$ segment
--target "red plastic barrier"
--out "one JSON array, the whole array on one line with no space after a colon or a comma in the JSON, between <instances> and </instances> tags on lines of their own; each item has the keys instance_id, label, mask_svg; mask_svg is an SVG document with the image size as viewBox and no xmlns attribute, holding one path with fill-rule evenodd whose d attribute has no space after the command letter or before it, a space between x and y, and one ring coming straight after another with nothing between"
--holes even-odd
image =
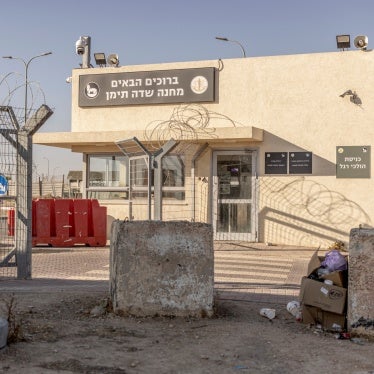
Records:
<instances>
[{"instance_id":1,"label":"red plastic barrier","mask_svg":"<svg viewBox=\"0 0 374 374\"><path fill-rule=\"evenodd\" d=\"M107 221L107 208L99 206L98 200L92 200L92 219L93 225L92 229L93 233L92 237L90 244L92 246L101 246L105 245L106 241Z\"/></svg>"},{"instance_id":2,"label":"red plastic barrier","mask_svg":"<svg viewBox=\"0 0 374 374\"><path fill-rule=\"evenodd\" d=\"M83 241L86 241L86 238L93 236L92 224L93 226L92 219L92 200L82 199L83 200L77 199L79 200L74 200L74 224L75 234L76 238L82 238Z\"/></svg>"},{"instance_id":3,"label":"red plastic barrier","mask_svg":"<svg viewBox=\"0 0 374 374\"><path fill-rule=\"evenodd\" d=\"M100 206L96 199L37 199L32 201L32 246L45 245L60 247L68 247L76 245L99 246L106 246L107 216L107 208ZM15 210L8 210L8 236L14 236L15 218Z\"/></svg>"},{"instance_id":4,"label":"red plastic barrier","mask_svg":"<svg viewBox=\"0 0 374 374\"><path fill-rule=\"evenodd\" d=\"M51 241L52 245L57 246L63 246L70 245L71 240L70 238L74 237L74 205L72 199L63 199L59 200L55 200L55 216L56 236Z\"/></svg>"},{"instance_id":5,"label":"red plastic barrier","mask_svg":"<svg viewBox=\"0 0 374 374\"><path fill-rule=\"evenodd\" d=\"M50 238L56 236L55 224L55 220L54 199L36 199L33 207L35 211L32 218L35 220L32 223L34 227L34 233L38 240L39 244L49 244Z\"/></svg>"},{"instance_id":6,"label":"red plastic barrier","mask_svg":"<svg viewBox=\"0 0 374 374\"><path fill-rule=\"evenodd\" d=\"M15 230L15 210L13 209L9 209L11 210L8 210L7 220L8 232L8 236L14 236Z\"/></svg>"}]
</instances>

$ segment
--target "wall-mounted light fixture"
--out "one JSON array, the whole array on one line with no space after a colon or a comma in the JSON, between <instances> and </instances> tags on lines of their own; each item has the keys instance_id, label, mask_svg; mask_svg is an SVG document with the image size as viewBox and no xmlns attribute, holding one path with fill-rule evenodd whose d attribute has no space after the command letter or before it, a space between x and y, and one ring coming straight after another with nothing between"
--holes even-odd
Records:
<instances>
[{"instance_id":1,"label":"wall-mounted light fixture","mask_svg":"<svg viewBox=\"0 0 374 374\"><path fill-rule=\"evenodd\" d=\"M342 50L350 48L350 35L337 35L336 37L337 47L338 49L342 49Z\"/></svg>"},{"instance_id":2,"label":"wall-mounted light fixture","mask_svg":"<svg viewBox=\"0 0 374 374\"><path fill-rule=\"evenodd\" d=\"M117 54L110 54L106 59L105 53L94 53L94 56L96 64L97 65L101 67L103 67L107 66L107 64L112 67L117 67L119 64L119 59Z\"/></svg>"},{"instance_id":3,"label":"wall-mounted light fixture","mask_svg":"<svg viewBox=\"0 0 374 374\"><path fill-rule=\"evenodd\" d=\"M349 35L337 35L336 38L336 45L338 49L342 49L344 52L344 48L345 49L351 48L351 36Z\"/></svg>"},{"instance_id":4,"label":"wall-mounted light fixture","mask_svg":"<svg viewBox=\"0 0 374 374\"><path fill-rule=\"evenodd\" d=\"M101 67L106 65L106 60L105 53L94 53L95 63L99 66Z\"/></svg>"},{"instance_id":5,"label":"wall-mounted light fixture","mask_svg":"<svg viewBox=\"0 0 374 374\"><path fill-rule=\"evenodd\" d=\"M368 41L368 37L364 35L360 35L356 37L355 36L354 43L355 47L357 48L365 51L367 49Z\"/></svg>"},{"instance_id":6,"label":"wall-mounted light fixture","mask_svg":"<svg viewBox=\"0 0 374 374\"><path fill-rule=\"evenodd\" d=\"M110 54L107 59L107 63L111 66L116 67L119 65L119 59L118 54Z\"/></svg>"},{"instance_id":7,"label":"wall-mounted light fixture","mask_svg":"<svg viewBox=\"0 0 374 374\"><path fill-rule=\"evenodd\" d=\"M362 105L362 101L360 97L358 96L356 92L349 89L350 90L345 91L343 94L339 95L340 97L344 98L345 96L349 96L350 98L350 102L354 103L356 105L360 106Z\"/></svg>"}]
</instances>

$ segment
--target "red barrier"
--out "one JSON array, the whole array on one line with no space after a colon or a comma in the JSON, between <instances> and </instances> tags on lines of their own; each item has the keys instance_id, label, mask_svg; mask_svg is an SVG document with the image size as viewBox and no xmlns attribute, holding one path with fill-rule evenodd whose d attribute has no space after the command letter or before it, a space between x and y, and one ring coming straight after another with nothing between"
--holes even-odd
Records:
<instances>
[{"instance_id":1,"label":"red barrier","mask_svg":"<svg viewBox=\"0 0 374 374\"><path fill-rule=\"evenodd\" d=\"M76 245L99 246L106 246L107 216L107 208L100 206L97 200L83 199L37 199L32 201L32 246L47 245L57 247L68 247ZM11 209L8 213L8 236L14 236L15 214Z\"/></svg>"},{"instance_id":2,"label":"red barrier","mask_svg":"<svg viewBox=\"0 0 374 374\"><path fill-rule=\"evenodd\" d=\"M59 200L55 200L55 218L56 236L50 240L53 246L70 246L72 239L70 239L74 237L74 205L72 199L63 199Z\"/></svg>"},{"instance_id":3,"label":"red barrier","mask_svg":"<svg viewBox=\"0 0 374 374\"><path fill-rule=\"evenodd\" d=\"M14 236L15 228L15 210L13 209L9 209L11 210L8 210L7 220L8 232L8 236Z\"/></svg>"},{"instance_id":4,"label":"red barrier","mask_svg":"<svg viewBox=\"0 0 374 374\"><path fill-rule=\"evenodd\" d=\"M35 237L33 237L33 243L36 236L38 244L43 244L50 245L50 238L54 238L56 234L55 225L55 208L54 199L36 199L33 206L35 210L33 217L32 225L34 226L34 230Z\"/></svg>"}]
</instances>

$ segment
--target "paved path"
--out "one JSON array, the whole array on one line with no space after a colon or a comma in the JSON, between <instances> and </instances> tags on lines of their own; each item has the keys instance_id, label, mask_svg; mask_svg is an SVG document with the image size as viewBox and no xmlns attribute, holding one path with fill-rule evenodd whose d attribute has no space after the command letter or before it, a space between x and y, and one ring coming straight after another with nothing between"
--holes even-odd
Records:
<instances>
[{"instance_id":1,"label":"paved path","mask_svg":"<svg viewBox=\"0 0 374 374\"><path fill-rule=\"evenodd\" d=\"M242 242L215 242L215 290L218 298L224 300L235 300L248 302L285 303L298 297L301 277L306 273L307 264L315 248L302 248L282 246L267 246L263 244ZM0 292L29 292L37 290L39 292L48 292L60 290L103 291L109 290L109 247L39 248L33 248L32 262L33 266L33 280L15 280L15 269L0 269Z\"/></svg>"}]
</instances>

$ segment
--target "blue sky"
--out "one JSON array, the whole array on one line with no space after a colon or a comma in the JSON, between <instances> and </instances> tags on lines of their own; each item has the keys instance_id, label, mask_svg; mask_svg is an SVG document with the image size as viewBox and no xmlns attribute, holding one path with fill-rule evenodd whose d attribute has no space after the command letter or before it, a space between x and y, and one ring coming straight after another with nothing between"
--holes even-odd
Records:
<instances>
[{"instance_id":1,"label":"blue sky","mask_svg":"<svg viewBox=\"0 0 374 374\"><path fill-rule=\"evenodd\" d=\"M160 0L63 1L45 0L0 0L2 17L0 22L1 42L1 56L11 55L25 60L47 51L52 51L52 55L35 59L30 63L28 71L29 80L38 82L44 94L46 104L54 109L54 113L40 131L47 132L71 131L71 86L65 82L72 70L79 67L81 59L75 52L75 42L81 36L87 35L91 37L91 64L94 52L118 53L121 65L131 65L183 61L210 60L241 57L242 53L238 45L216 40L214 36L222 36L241 42L248 57L305 53L338 52L336 45L336 35L350 33L353 47L353 38L358 35L367 35L369 39L369 49L374 39L374 1L328 0ZM80 167L81 156L49 147L34 146L34 159L39 175L48 173L57 175ZM23 74L24 66L21 61L0 58L0 77L11 72ZM9 105L18 106L14 101Z\"/></svg>"}]
</instances>

